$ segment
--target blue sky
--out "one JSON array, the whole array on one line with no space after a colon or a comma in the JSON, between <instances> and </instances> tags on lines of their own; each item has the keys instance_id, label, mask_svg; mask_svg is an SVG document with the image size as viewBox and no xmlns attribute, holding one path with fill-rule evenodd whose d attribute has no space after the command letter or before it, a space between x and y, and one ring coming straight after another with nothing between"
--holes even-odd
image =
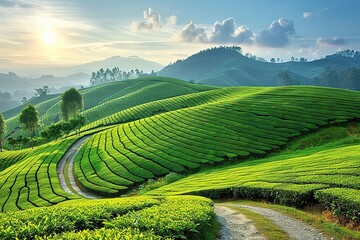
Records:
<instances>
[{"instance_id":1,"label":"blue sky","mask_svg":"<svg viewBox=\"0 0 360 240\"><path fill-rule=\"evenodd\" d=\"M77 64L105 58L115 55L126 56L137 56L164 64L183 58L208 47L223 45L240 45L243 50L268 59L272 57L288 60L293 56L314 59L344 49L360 50L360 29L357 25L360 21L360 0L294 0L290 1L280 0L235 0L231 1L149 0L129 1L61 0L0 0L0 69L16 70L18 68Z\"/></svg>"}]
</instances>

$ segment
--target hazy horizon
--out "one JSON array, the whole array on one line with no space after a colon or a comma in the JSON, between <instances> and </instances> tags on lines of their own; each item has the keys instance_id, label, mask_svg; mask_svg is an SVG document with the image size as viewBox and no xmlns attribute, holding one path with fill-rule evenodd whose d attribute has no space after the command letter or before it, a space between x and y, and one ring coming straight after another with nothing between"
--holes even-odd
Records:
<instances>
[{"instance_id":1,"label":"hazy horizon","mask_svg":"<svg viewBox=\"0 0 360 240\"><path fill-rule=\"evenodd\" d=\"M0 32L0 69L11 70L75 65L104 59L115 55L123 57L134 56L165 65L178 59L184 58L200 50L219 45L240 45L244 50L268 60L272 57L288 61L292 56L305 58L312 60L345 49L360 50L360 29L352 27L353 23L359 22L360 17L356 12L360 6L360 2L350 1L327 1L323 0L307 2L297 0L289 2L281 1L221 1L193 2L188 0L179 2L145 1L130 2L120 1L54 1L32 0L0 0L0 17L2 24Z\"/></svg>"}]
</instances>

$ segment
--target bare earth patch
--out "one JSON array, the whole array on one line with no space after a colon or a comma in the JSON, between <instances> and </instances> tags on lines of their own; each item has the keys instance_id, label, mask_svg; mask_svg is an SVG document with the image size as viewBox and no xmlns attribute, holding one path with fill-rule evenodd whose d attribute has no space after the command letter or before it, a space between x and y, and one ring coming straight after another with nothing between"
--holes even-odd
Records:
<instances>
[{"instance_id":1,"label":"bare earth patch","mask_svg":"<svg viewBox=\"0 0 360 240\"><path fill-rule=\"evenodd\" d=\"M215 206L215 212L217 216L219 222L222 226L220 232L220 236L219 240L238 240L242 239L257 240L265 240L265 238L262 234L258 232L252 221L248 219L243 215L225 206Z\"/></svg>"}]
</instances>

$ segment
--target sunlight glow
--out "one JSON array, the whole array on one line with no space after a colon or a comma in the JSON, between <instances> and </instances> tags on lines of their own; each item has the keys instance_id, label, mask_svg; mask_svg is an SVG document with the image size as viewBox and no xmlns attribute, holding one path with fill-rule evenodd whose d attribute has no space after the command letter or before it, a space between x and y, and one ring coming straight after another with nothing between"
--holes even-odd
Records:
<instances>
[{"instance_id":1,"label":"sunlight glow","mask_svg":"<svg viewBox=\"0 0 360 240\"><path fill-rule=\"evenodd\" d=\"M43 37L43 41L46 45L50 46L54 46L56 43L56 36L53 30L50 26L47 26L44 30Z\"/></svg>"}]
</instances>

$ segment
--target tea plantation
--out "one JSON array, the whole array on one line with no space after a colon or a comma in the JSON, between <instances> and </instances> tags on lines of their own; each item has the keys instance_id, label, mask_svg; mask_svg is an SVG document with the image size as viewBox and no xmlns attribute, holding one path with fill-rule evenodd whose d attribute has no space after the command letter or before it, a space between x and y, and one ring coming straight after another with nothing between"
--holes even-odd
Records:
<instances>
[{"instance_id":1,"label":"tea plantation","mask_svg":"<svg viewBox=\"0 0 360 240\"><path fill-rule=\"evenodd\" d=\"M111 83L81 90L84 100L84 113L89 123L82 128L79 135L70 135L32 149L0 152L0 230L0 239L199 239L215 239L210 230L214 228L214 214L212 201L203 197L178 195L199 195L215 199L231 198L242 199L259 199L300 208L319 203L333 211L335 216L360 222L360 126L360 93L354 91L304 86L272 87L242 87L220 88L189 83L174 79L153 77ZM71 183L64 170L66 185L75 184L82 190L105 199L86 200L75 191L63 189L59 179L59 162L64 161L63 156L79 141L85 141L81 148L73 153L75 183ZM60 120L60 96L54 96L35 103L44 126ZM137 193L138 186L174 173L182 174L185 178L147 192L141 197L108 198ZM18 126L19 108L6 112L8 131ZM313 134L318 134L325 138L312 138Z\"/></svg>"}]
</instances>

